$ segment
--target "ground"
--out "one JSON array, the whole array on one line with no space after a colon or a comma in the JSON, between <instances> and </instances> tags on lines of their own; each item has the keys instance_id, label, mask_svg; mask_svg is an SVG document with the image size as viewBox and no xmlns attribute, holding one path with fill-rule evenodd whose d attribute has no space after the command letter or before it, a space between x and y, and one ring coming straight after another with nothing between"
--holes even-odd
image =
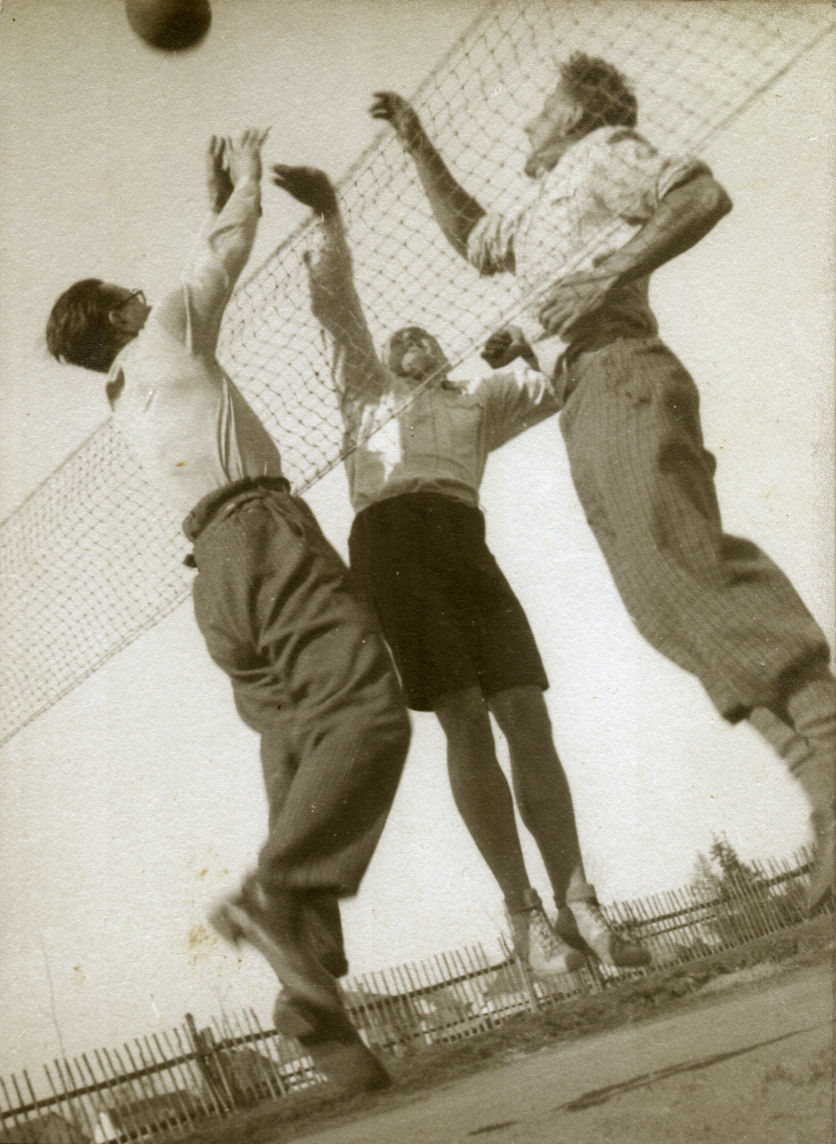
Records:
<instances>
[{"instance_id":1,"label":"ground","mask_svg":"<svg viewBox=\"0 0 836 1144\"><path fill-rule=\"evenodd\" d=\"M836 1012L836 946L832 941L822 950L782 965L758 964L711 977L680 999L667 993L663 1004L622 1009L620 1025L600 1031L549 1035L545 1026L507 1032L504 1044L484 1045L482 1062L473 1057L454 1080L444 1069L444 1059L415 1061L421 1075L404 1070L390 1092L310 1109L284 1124L264 1123L225 1127L224 1141L281 1144L295 1139L310 1144L611 1144L834 1144L836 1137L834 1016Z\"/></svg>"}]
</instances>

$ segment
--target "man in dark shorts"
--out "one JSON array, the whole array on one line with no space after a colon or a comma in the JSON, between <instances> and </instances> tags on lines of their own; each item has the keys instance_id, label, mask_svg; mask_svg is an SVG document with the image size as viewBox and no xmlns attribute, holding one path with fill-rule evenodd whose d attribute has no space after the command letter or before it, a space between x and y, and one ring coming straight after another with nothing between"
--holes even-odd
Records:
<instances>
[{"instance_id":1,"label":"man in dark shorts","mask_svg":"<svg viewBox=\"0 0 836 1144\"><path fill-rule=\"evenodd\" d=\"M380 1087L389 1077L350 1024L334 979L346 971L336 899L356 893L392 803L408 746L409 725L392 665L371 613L349 591L348 570L324 537L307 505L289 492L276 445L216 358L217 338L226 303L250 253L260 213L261 132L248 130L237 140L212 139L207 158L212 216L196 257L179 286L149 308L143 293L88 278L73 285L55 302L47 328L47 343L57 359L108 374L107 389L117 426L148 476L185 516L184 531L193 544L197 577L193 586L194 612L212 658L230 677L238 713L261 737L261 756L269 808L269 832L255 869L237 893L217 905L209 920L225 938L248 941L266 957L283 986L273 1014L278 1031L299 1038L325 1074L351 1091Z\"/></svg>"},{"instance_id":2,"label":"man in dark shorts","mask_svg":"<svg viewBox=\"0 0 836 1144\"><path fill-rule=\"evenodd\" d=\"M782 757L808 800L817 855L809 886L808 907L811 913L832 902L836 877L836 689L826 637L783 572L757 545L723 531L714 480L715 459L704 446L695 381L662 340L647 296L651 272L697 243L731 208L731 201L705 164L694 157L663 155L636 130L638 102L624 76L606 60L576 52L560 66L557 85L525 128L530 147L524 170L532 181L507 212L487 211L455 181L410 105L394 92L377 92L371 115L389 121L412 158L436 219L451 245L483 274L514 273L525 312L521 321L538 359L565 401L560 421L578 497L628 611L640 632L663 654L698 677L720 714L732 723L747 718Z\"/></svg>"},{"instance_id":3,"label":"man in dark shorts","mask_svg":"<svg viewBox=\"0 0 836 1144\"><path fill-rule=\"evenodd\" d=\"M559 405L545 376L523 364L465 385L448 379L449 366L436 340L417 326L398 330L389 340L384 363L376 353L354 285L351 259L333 188L322 171L275 166L274 182L320 214L316 251L308 259L313 311L331 336L348 452L345 460L355 517L349 541L352 575L374 606L397 664L410 708L435 711L447 738L449 775L455 802L470 833L503 892L518 952L538 975L558 974L582 966L586 954L609 966L645 964L647 951L617 935L608 924L585 877L569 785L555 748L543 692L548 682L525 613L486 545L478 492L489 452L556 411ZM525 869L510 787L498 763L490 718L491 712L508 741L516 804L542 855L558 907L574 914L576 949L556 935ZM524 343L510 336L498 338L506 364L529 353Z\"/></svg>"}]
</instances>

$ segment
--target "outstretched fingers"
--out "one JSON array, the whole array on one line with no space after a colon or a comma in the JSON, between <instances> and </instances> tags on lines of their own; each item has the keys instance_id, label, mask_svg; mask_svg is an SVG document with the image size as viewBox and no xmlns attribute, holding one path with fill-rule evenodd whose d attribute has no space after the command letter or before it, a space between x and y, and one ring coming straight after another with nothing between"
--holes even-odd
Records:
<instances>
[{"instance_id":1,"label":"outstretched fingers","mask_svg":"<svg viewBox=\"0 0 836 1144\"><path fill-rule=\"evenodd\" d=\"M208 158L215 164L220 164L223 159L226 141L224 137L213 134L210 138L207 150Z\"/></svg>"},{"instance_id":2,"label":"outstretched fingers","mask_svg":"<svg viewBox=\"0 0 836 1144\"><path fill-rule=\"evenodd\" d=\"M244 140L245 144L254 148L260 149L263 145L270 131L270 126L266 128L247 127L244 132Z\"/></svg>"},{"instance_id":3,"label":"outstretched fingers","mask_svg":"<svg viewBox=\"0 0 836 1144\"><path fill-rule=\"evenodd\" d=\"M256 148L260 149L263 145L267 138L271 129L270 126L263 128L250 127L246 129L245 136L248 144Z\"/></svg>"},{"instance_id":4,"label":"outstretched fingers","mask_svg":"<svg viewBox=\"0 0 836 1144\"><path fill-rule=\"evenodd\" d=\"M369 109L372 117L391 121L396 114L407 103L399 94L391 91L373 92L373 102Z\"/></svg>"},{"instance_id":5,"label":"outstretched fingers","mask_svg":"<svg viewBox=\"0 0 836 1144\"><path fill-rule=\"evenodd\" d=\"M420 119L413 107L398 93L390 91L373 92L373 102L369 110L372 117L390 123L401 142L409 149L418 145L425 137Z\"/></svg>"},{"instance_id":6,"label":"outstretched fingers","mask_svg":"<svg viewBox=\"0 0 836 1144\"><path fill-rule=\"evenodd\" d=\"M273 164L272 169L272 181L276 185L304 204L324 213L336 209L336 194L328 176L321 169L305 166L292 166L284 164Z\"/></svg>"}]
</instances>

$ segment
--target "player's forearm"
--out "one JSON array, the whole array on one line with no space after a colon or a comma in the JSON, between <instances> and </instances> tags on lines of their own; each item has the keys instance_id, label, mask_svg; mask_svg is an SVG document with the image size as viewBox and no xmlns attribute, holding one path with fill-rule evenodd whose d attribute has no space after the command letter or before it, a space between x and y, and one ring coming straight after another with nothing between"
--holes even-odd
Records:
<instances>
[{"instance_id":1,"label":"player's forearm","mask_svg":"<svg viewBox=\"0 0 836 1144\"><path fill-rule=\"evenodd\" d=\"M354 282L352 258L339 209L321 213L316 241L307 261L312 312L334 342L334 369L339 387L344 397L351 400L376 400L382 392L381 375L382 369Z\"/></svg>"},{"instance_id":2,"label":"player's forearm","mask_svg":"<svg viewBox=\"0 0 836 1144\"><path fill-rule=\"evenodd\" d=\"M352 259L340 214L337 210L321 215L307 262L312 313L332 337L340 344L351 340L352 327L359 322L365 330L365 324L354 284Z\"/></svg>"},{"instance_id":3,"label":"player's forearm","mask_svg":"<svg viewBox=\"0 0 836 1144\"><path fill-rule=\"evenodd\" d=\"M207 244L212 256L219 261L231 286L239 276L249 257L256 235L260 213L260 187L258 182L250 179L245 179L238 182L214 222L208 235Z\"/></svg>"},{"instance_id":4,"label":"player's forearm","mask_svg":"<svg viewBox=\"0 0 836 1144\"><path fill-rule=\"evenodd\" d=\"M188 342L195 353L214 354L223 313L235 283L247 262L256 233L260 208L260 195L258 183L243 181L236 186L219 214L209 216L200 234L189 265L182 277L180 288L169 295L154 309L157 317L174 337Z\"/></svg>"},{"instance_id":5,"label":"player's forearm","mask_svg":"<svg viewBox=\"0 0 836 1144\"><path fill-rule=\"evenodd\" d=\"M462 188L453 176L429 138L422 129L420 138L407 148L414 161L418 175L435 217L444 235L459 254L466 257L468 236L476 223L485 213L480 204Z\"/></svg>"},{"instance_id":6,"label":"player's forearm","mask_svg":"<svg viewBox=\"0 0 836 1144\"><path fill-rule=\"evenodd\" d=\"M673 189L662 198L658 210L636 235L619 250L607 256L595 265L607 274L616 274L621 284L647 275L671 259L685 252L701 240L732 207L731 200L723 188L709 174L702 174Z\"/></svg>"}]
</instances>

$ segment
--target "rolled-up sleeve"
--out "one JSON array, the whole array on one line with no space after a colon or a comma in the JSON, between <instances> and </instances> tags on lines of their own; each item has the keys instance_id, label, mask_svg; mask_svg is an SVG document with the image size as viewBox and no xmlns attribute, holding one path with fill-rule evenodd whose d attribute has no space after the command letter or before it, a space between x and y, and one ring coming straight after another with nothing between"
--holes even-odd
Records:
<instances>
[{"instance_id":1,"label":"rolled-up sleeve","mask_svg":"<svg viewBox=\"0 0 836 1144\"><path fill-rule=\"evenodd\" d=\"M644 223L655 213L664 195L696 175L711 172L706 164L696 158L685 156L673 157L663 155L638 132L628 127L602 128L591 137L587 160L587 174L592 192L613 214L633 223Z\"/></svg>"},{"instance_id":2,"label":"rolled-up sleeve","mask_svg":"<svg viewBox=\"0 0 836 1144\"><path fill-rule=\"evenodd\" d=\"M519 221L519 211L507 214L496 212L488 212L479 219L469 233L467 245L467 258L481 275L490 275L506 271L513 273L515 269L514 241Z\"/></svg>"},{"instance_id":3,"label":"rolled-up sleeve","mask_svg":"<svg viewBox=\"0 0 836 1144\"><path fill-rule=\"evenodd\" d=\"M496 449L520 433L546 419L559 411L562 405L547 376L521 363L511 369L494 372L479 385L479 394L486 403L487 417L488 445L490 449Z\"/></svg>"}]
</instances>

